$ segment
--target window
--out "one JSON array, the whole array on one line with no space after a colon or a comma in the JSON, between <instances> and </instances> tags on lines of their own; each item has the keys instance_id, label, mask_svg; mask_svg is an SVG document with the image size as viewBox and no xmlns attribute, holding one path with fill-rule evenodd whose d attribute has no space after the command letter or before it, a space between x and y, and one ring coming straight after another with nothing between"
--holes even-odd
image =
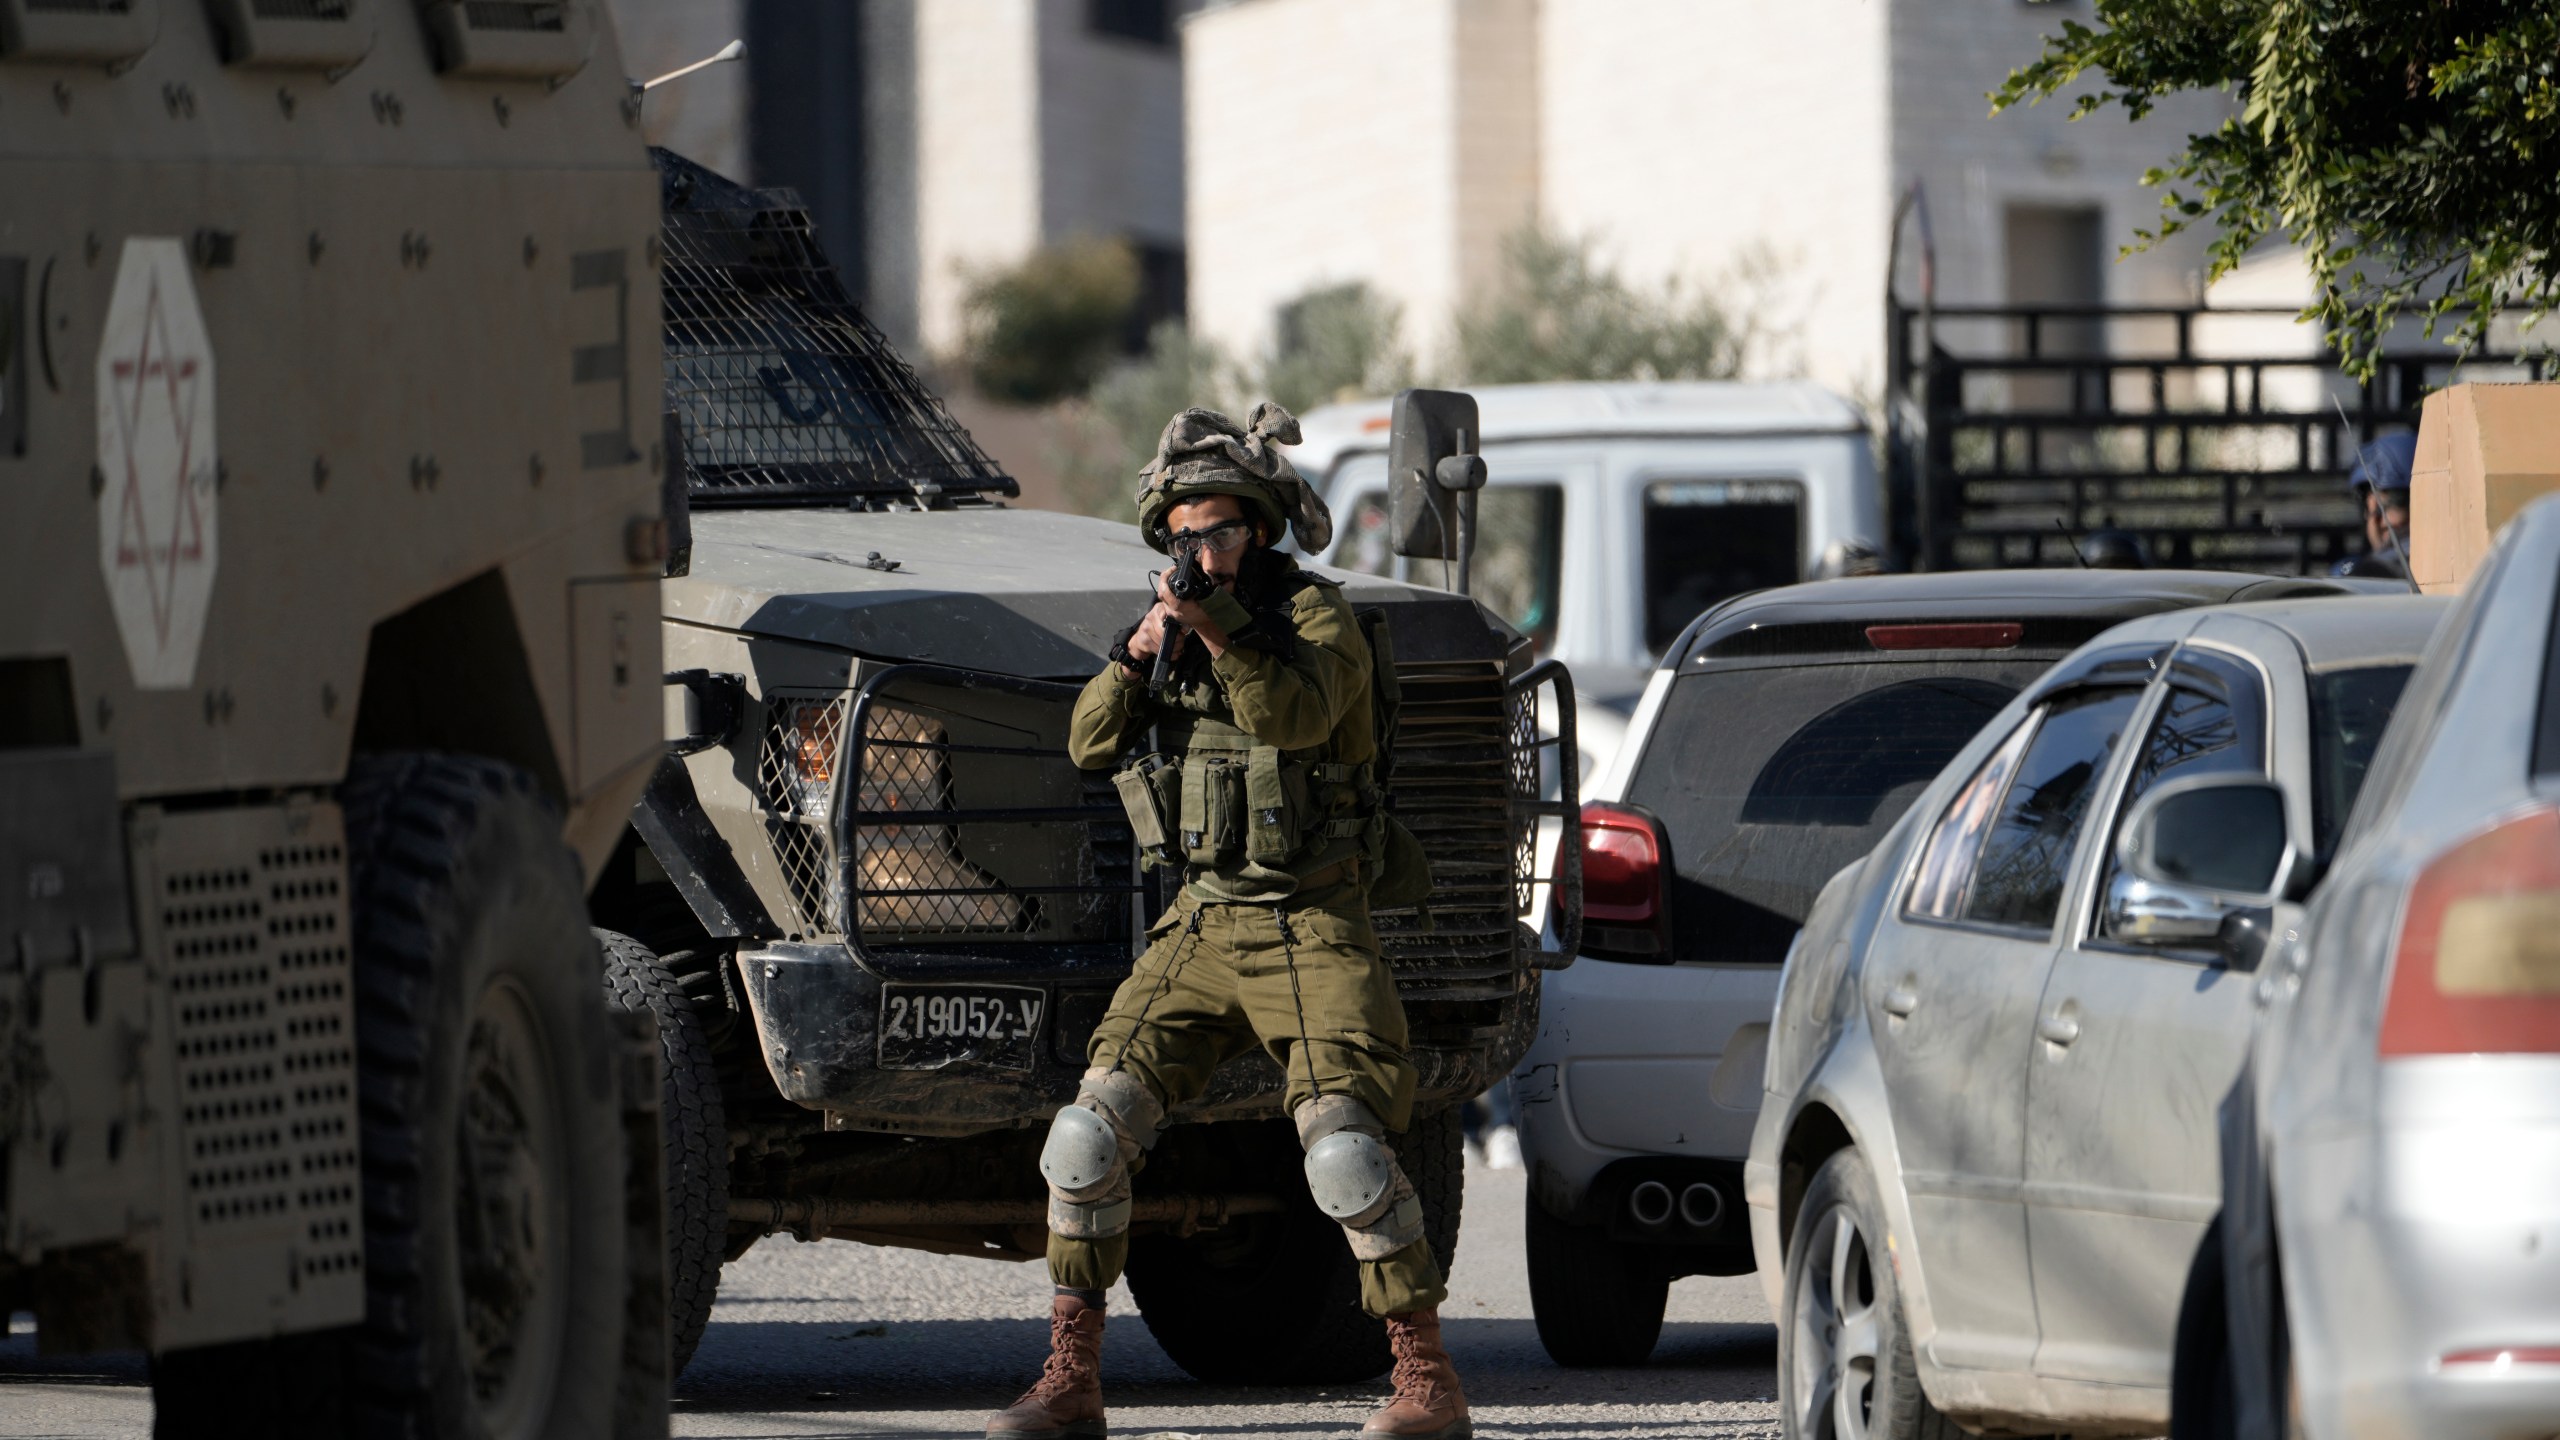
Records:
<instances>
[{"instance_id":1,"label":"window","mask_svg":"<svg viewBox=\"0 0 2560 1440\"><path fill-rule=\"evenodd\" d=\"M1793 583L1801 578L1803 486L1792 480L1669 480L1650 483L1644 493L1645 644L1659 655L1699 613L1721 600L1753 590Z\"/></svg>"},{"instance_id":2,"label":"window","mask_svg":"<svg viewBox=\"0 0 2560 1440\"><path fill-rule=\"evenodd\" d=\"M2247 704L2236 708L2228 699L2181 685L2170 688L2155 718L2115 816L2118 830L2138 799L2165 778L2226 773L2264 774L2264 722L2254 684L2247 693ZM2112 847L2105 858L2103 884L2110 884L2118 870Z\"/></svg>"},{"instance_id":3,"label":"window","mask_svg":"<svg viewBox=\"0 0 2560 1440\"><path fill-rule=\"evenodd\" d=\"M1714 668L1676 680L1627 794L1661 819L1671 847L1669 889L1675 940L1685 956L1723 962L1778 963L1824 882L1872 848L1946 763L2045 666L2041 659L1962 662L1870 662Z\"/></svg>"},{"instance_id":4,"label":"window","mask_svg":"<svg viewBox=\"0 0 2560 1440\"><path fill-rule=\"evenodd\" d=\"M2414 667L2395 664L2354 668L2315 675L2310 682L2313 741L2314 817L2317 843L2323 853L2334 851L2336 839L2355 803L2395 708Z\"/></svg>"},{"instance_id":5,"label":"window","mask_svg":"<svg viewBox=\"0 0 2560 1440\"><path fill-rule=\"evenodd\" d=\"M1087 21L1089 29L1096 33L1157 46L1171 46L1173 42L1173 8L1171 0L1088 0Z\"/></svg>"},{"instance_id":6,"label":"window","mask_svg":"<svg viewBox=\"0 0 2560 1440\"><path fill-rule=\"evenodd\" d=\"M2049 928L2056 916L2095 786L2143 693L2134 687L2084 690L2049 703L2029 732L2023 729L1995 754L1958 795L1930 841L1909 906L1911 913L2022 928Z\"/></svg>"},{"instance_id":7,"label":"window","mask_svg":"<svg viewBox=\"0 0 2560 1440\"><path fill-rule=\"evenodd\" d=\"M2023 757L1983 846L1964 911L1967 920L2029 928L2049 928L2057 914L2077 842L2098 780L2142 694L2135 688L2085 691L2052 703Z\"/></svg>"},{"instance_id":8,"label":"window","mask_svg":"<svg viewBox=\"0 0 2560 1440\"><path fill-rule=\"evenodd\" d=\"M1958 794L1938 824L1923 855L1916 882L1906 908L1912 914L1951 920L1960 917L1984 834L2034 727L2031 722L2020 726L1983 764Z\"/></svg>"},{"instance_id":9,"label":"window","mask_svg":"<svg viewBox=\"0 0 2560 1440\"><path fill-rule=\"evenodd\" d=\"M1555 484L1497 484L1480 491L1470 580L1472 594L1545 651L1555 639L1561 570L1564 494ZM1350 571L1384 576L1397 574L1385 494L1372 490L1362 495L1349 510L1335 563ZM1436 583L1441 577L1439 561L1417 561L1412 574L1418 583Z\"/></svg>"}]
</instances>

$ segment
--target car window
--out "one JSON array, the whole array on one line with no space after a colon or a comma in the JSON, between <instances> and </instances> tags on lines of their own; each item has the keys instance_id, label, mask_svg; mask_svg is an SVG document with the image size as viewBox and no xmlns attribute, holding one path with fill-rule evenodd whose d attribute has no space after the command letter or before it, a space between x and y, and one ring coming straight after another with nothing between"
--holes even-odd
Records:
<instances>
[{"instance_id":1,"label":"car window","mask_svg":"<svg viewBox=\"0 0 2560 1440\"><path fill-rule=\"evenodd\" d=\"M2310 687L2313 749L2314 819L2318 846L2323 854L2333 853L2338 835L2357 799L2394 710L2413 673L2414 666L2394 663L2333 671L2311 677Z\"/></svg>"},{"instance_id":2,"label":"car window","mask_svg":"<svg viewBox=\"0 0 2560 1440\"><path fill-rule=\"evenodd\" d=\"M1341 568L1363 574L1390 576L1394 575L1397 558L1392 549L1388 515L1383 492L1371 490L1361 493L1349 508L1342 523L1342 539L1332 562Z\"/></svg>"},{"instance_id":3,"label":"car window","mask_svg":"<svg viewBox=\"0 0 2560 1440\"><path fill-rule=\"evenodd\" d=\"M1683 675L1672 687L1625 797L1661 819L1672 855L1671 900L1675 941L1686 954L1723 961L1778 963L1823 883L1874 846L1946 763L2044 667L2038 659L1996 661L1851 663L1719 668Z\"/></svg>"},{"instance_id":4,"label":"car window","mask_svg":"<svg viewBox=\"0 0 2560 1440\"><path fill-rule=\"evenodd\" d=\"M1470 578L1471 594L1531 639L1542 653L1555 639L1561 572L1564 496L1559 484L1506 484L1480 491ZM1344 540L1334 561L1344 569L1383 576L1395 574L1397 557L1393 552L1385 492L1373 490L1361 493L1344 517ZM1426 584L1440 580L1438 561L1418 561L1412 576Z\"/></svg>"},{"instance_id":5,"label":"car window","mask_svg":"<svg viewBox=\"0 0 2560 1440\"><path fill-rule=\"evenodd\" d=\"M2171 686L2147 734L2122 799L2115 811L2117 834L2137 799L2163 780L2188 776L2227 773L2265 774L2265 735L2254 688L2245 707L2235 707L2229 698L2182 685ZM2111 883L2118 868L2111 838L2102 871L2102 886Z\"/></svg>"},{"instance_id":6,"label":"car window","mask_svg":"<svg viewBox=\"0 0 2560 1440\"><path fill-rule=\"evenodd\" d=\"M2074 692L2051 703L2021 759L1985 839L1962 915L1966 920L2025 928L2049 928L2054 921L2097 782L2141 697L2141 690L2127 687Z\"/></svg>"},{"instance_id":7,"label":"car window","mask_svg":"<svg viewBox=\"0 0 2560 1440\"><path fill-rule=\"evenodd\" d=\"M1771 479L1731 480L1669 479L1647 484L1643 501L1644 625L1647 650L1658 656L1700 612L1719 601L1746 592L1795 582L1801 578L1803 487L1798 481Z\"/></svg>"},{"instance_id":8,"label":"car window","mask_svg":"<svg viewBox=\"0 0 2560 1440\"><path fill-rule=\"evenodd\" d=\"M1987 758L1953 799L1927 844L1906 909L1911 914L1949 920L1960 917L1983 839L2035 726L2032 720L2022 724Z\"/></svg>"}]
</instances>

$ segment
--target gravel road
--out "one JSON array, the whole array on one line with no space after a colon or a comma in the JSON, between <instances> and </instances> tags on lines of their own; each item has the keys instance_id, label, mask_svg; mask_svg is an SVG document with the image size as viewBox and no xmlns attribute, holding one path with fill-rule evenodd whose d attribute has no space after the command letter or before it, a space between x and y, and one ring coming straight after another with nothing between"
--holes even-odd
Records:
<instances>
[{"instance_id":1,"label":"gravel road","mask_svg":"<svg viewBox=\"0 0 2560 1440\"><path fill-rule=\"evenodd\" d=\"M1035 1375L1046 1344L1047 1278L1039 1266L944 1258L830 1242L806 1246L777 1237L727 1268L709 1334L676 1389L674 1435L802 1440L977 1436L987 1413L1009 1400ZM1470 1167L1464 1224L1444 1330L1473 1402L1478 1434L1491 1437L1643 1437L1647 1440L1757 1440L1778 1435L1772 1392L1775 1339L1752 1278L1682 1280L1672 1288L1669 1319L1651 1365L1634 1370L1566 1371L1549 1363L1535 1336L1521 1256L1523 1175ZM1103 1367L1116 1435L1350 1436L1387 1391L1384 1384L1299 1391L1202 1386L1176 1368L1150 1338L1123 1289L1115 1292ZM0 1341L0 1436L147 1436L151 1408L139 1362L129 1357L73 1362L39 1361L28 1332Z\"/></svg>"}]
</instances>

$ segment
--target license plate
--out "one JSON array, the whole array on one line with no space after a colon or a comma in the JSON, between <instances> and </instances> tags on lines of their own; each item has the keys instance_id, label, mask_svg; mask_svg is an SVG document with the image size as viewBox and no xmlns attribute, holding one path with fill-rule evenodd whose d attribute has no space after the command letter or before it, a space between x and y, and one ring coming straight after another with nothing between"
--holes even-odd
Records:
<instances>
[{"instance_id":1,"label":"license plate","mask_svg":"<svg viewBox=\"0 0 2560 1440\"><path fill-rule=\"evenodd\" d=\"M878 1044L878 1066L893 1070L936 1070L964 1060L1015 1070L1031 1070L1046 1006L1046 992L1040 988L996 985L886 985Z\"/></svg>"}]
</instances>

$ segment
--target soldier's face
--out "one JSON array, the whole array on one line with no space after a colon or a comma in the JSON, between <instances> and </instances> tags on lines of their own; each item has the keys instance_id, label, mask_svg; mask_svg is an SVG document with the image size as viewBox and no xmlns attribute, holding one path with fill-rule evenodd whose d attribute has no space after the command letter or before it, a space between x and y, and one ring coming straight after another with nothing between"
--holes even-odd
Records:
<instances>
[{"instance_id":1,"label":"soldier's face","mask_svg":"<svg viewBox=\"0 0 2560 1440\"><path fill-rule=\"evenodd\" d=\"M1232 588L1244 559L1256 543L1242 499L1231 495L1212 495L1176 504L1167 510L1167 523L1174 540L1177 558L1183 549L1195 549L1200 566L1224 588ZM1222 551L1218 544L1241 535L1244 541Z\"/></svg>"}]
</instances>

